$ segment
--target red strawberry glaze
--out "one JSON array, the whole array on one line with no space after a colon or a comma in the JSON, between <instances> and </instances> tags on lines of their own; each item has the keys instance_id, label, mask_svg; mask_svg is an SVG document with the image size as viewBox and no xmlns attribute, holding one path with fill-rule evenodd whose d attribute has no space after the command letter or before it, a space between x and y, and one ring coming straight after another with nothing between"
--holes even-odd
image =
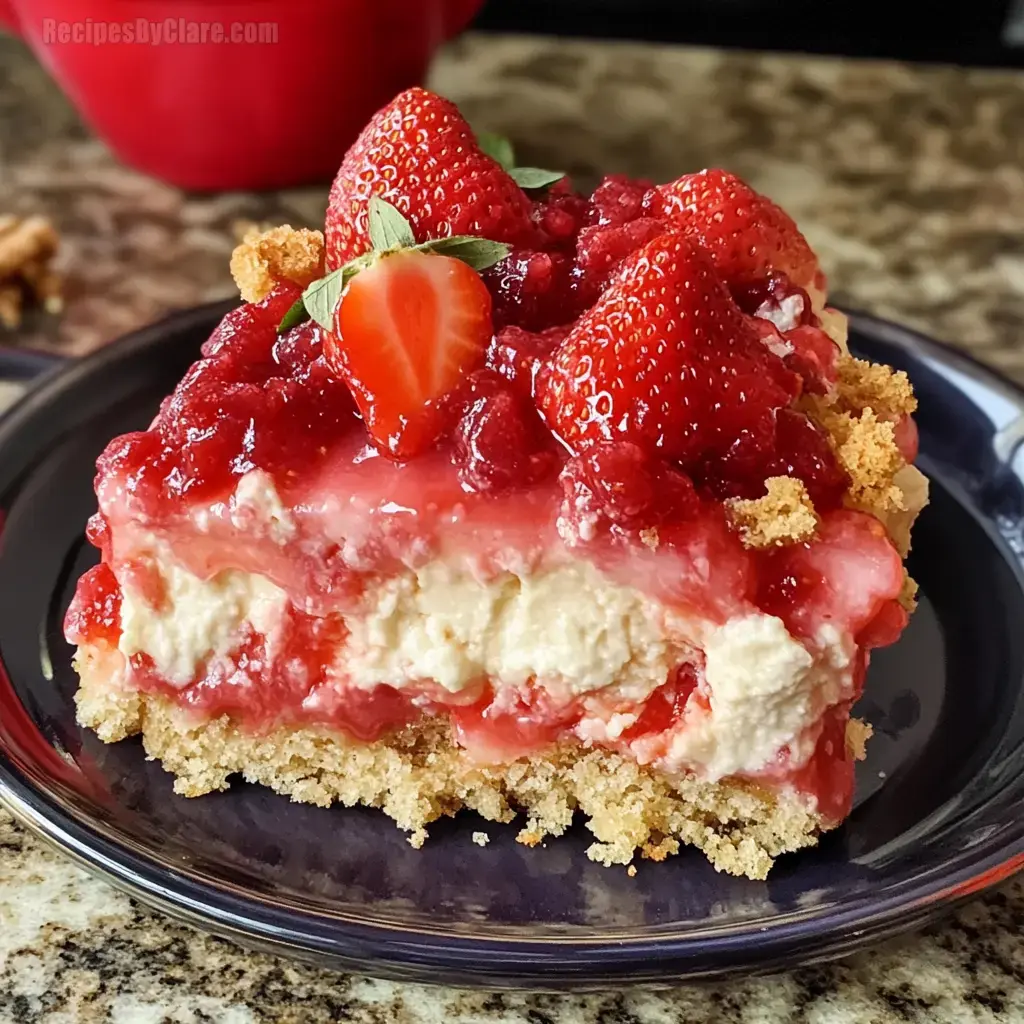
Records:
<instances>
[{"instance_id":1,"label":"red strawberry glaze","mask_svg":"<svg viewBox=\"0 0 1024 1024\"><path fill-rule=\"evenodd\" d=\"M242 720L250 731L263 731L282 724L312 724L332 726L363 742L370 742L418 717L421 713L408 696L386 685L367 690L335 687L327 677L326 669L347 634L340 616L315 617L288 608L271 657L264 637L251 631L231 655L208 664L195 681L184 687L173 686L158 673L147 655L134 655L131 660L132 681L140 690L171 698L180 706L210 719L226 714Z\"/></svg>"},{"instance_id":2,"label":"red strawberry glaze","mask_svg":"<svg viewBox=\"0 0 1024 1024\"><path fill-rule=\"evenodd\" d=\"M861 512L839 511L824 518L814 541L762 551L755 600L761 610L780 617L794 636L814 638L825 625L846 631L866 646L881 646L894 642L905 625L908 617L897 601L903 582L903 563L881 524L873 517Z\"/></svg>"},{"instance_id":3,"label":"red strawberry glaze","mask_svg":"<svg viewBox=\"0 0 1024 1024\"><path fill-rule=\"evenodd\" d=\"M300 292L295 285L281 284L262 302L244 305L227 315L203 347L203 354L164 403L150 430L121 435L110 443L98 461L98 487L111 478L123 485L123 510L158 520L195 502L225 497L245 473L259 467L283 481L310 474L339 439L363 431L347 386L327 367L322 355L322 330L310 322L279 339L275 327Z\"/></svg>"},{"instance_id":4,"label":"red strawberry glaze","mask_svg":"<svg viewBox=\"0 0 1024 1024\"><path fill-rule=\"evenodd\" d=\"M752 499L764 494L764 480L770 477L786 475L802 479L818 511L829 511L839 507L849 482L845 473L837 463L826 434L803 414L789 409L781 409L743 433L722 453L701 459L692 469L693 477L720 499L734 497Z\"/></svg>"},{"instance_id":5,"label":"red strawberry glaze","mask_svg":"<svg viewBox=\"0 0 1024 1024\"><path fill-rule=\"evenodd\" d=\"M532 332L516 326L509 326L498 331L493 339L487 358L488 364L515 386L519 393L533 400L537 373L569 331L564 327L553 327L540 332Z\"/></svg>"},{"instance_id":6,"label":"red strawberry glaze","mask_svg":"<svg viewBox=\"0 0 1024 1024\"><path fill-rule=\"evenodd\" d=\"M664 684L653 692L644 704L634 724L623 732L621 739L627 744L653 734L665 733L681 720L690 700L703 704L704 709L708 710L707 697L697 689L700 681L693 665L681 665Z\"/></svg>"},{"instance_id":7,"label":"red strawberry glaze","mask_svg":"<svg viewBox=\"0 0 1024 1024\"><path fill-rule=\"evenodd\" d=\"M644 216L643 204L644 198L653 186L652 182L642 179L631 179L624 175L619 174L605 176L594 191L589 200L589 208L588 223L602 227L623 225Z\"/></svg>"},{"instance_id":8,"label":"red strawberry glaze","mask_svg":"<svg viewBox=\"0 0 1024 1024\"><path fill-rule=\"evenodd\" d=\"M109 564L101 563L88 570L79 580L74 597L65 616L64 625L65 636L72 644L95 643L117 644L121 634L120 618L121 590Z\"/></svg>"},{"instance_id":9,"label":"red strawberry glaze","mask_svg":"<svg viewBox=\"0 0 1024 1024\"><path fill-rule=\"evenodd\" d=\"M811 757L802 765L795 768L788 763L788 750L780 754L779 763L759 774L758 778L767 782L785 785L813 798L819 813L830 822L840 822L850 813L853 797L855 760L846 743L846 729L850 714L850 704L845 702L827 709L819 722L814 727L820 734Z\"/></svg>"},{"instance_id":10,"label":"red strawberry glaze","mask_svg":"<svg viewBox=\"0 0 1024 1024\"><path fill-rule=\"evenodd\" d=\"M547 327L570 323L584 310L587 296L581 294L571 255L554 248L548 251L536 248L515 248L509 256L484 272L483 276L492 294L494 302L493 313L496 328L512 324L539 331Z\"/></svg>"},{"instance_id":11,"label":"red strawberry glaze","mask_svg":"<svg viewBox=\"0 0 1024 1024\"><path fill-rule=\"evenodd\" d=\"M494 369L483 369L470 377L460 397L465 409L454 431L452 457L463 488L472 492L506 492L536 485L555 476L560 468L563 456L545 428L528 396Z\"/></svg>"},{"instance_id":12,"label":"red strawberry glaze","mask_svg":"<svg viewBox=\"0 0 1024 1024\"><path fill-rule=\"evenodd\" d=\"M575 701L560 705L553 702L544 689L530 686L505 699L496 699L493 688L488 685L479 699L471 704L456 705L449 709L456 739L475 759L483 763L503 763L548 749L570 733L582 716L582 707Z\"/></svg>"}]
</instances>

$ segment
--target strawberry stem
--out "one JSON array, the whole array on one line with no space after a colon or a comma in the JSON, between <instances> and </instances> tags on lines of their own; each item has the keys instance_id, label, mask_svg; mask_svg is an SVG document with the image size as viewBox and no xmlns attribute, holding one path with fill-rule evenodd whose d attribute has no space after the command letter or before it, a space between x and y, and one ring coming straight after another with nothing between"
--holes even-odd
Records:
<instances>
[{"instance_id":1,"label":"strawberry stem","mask_svg":"<svg viewBox=\"0 0 1024 1024\"><path fill-rule=\"evenodd\" d=\"M524 190L536 190L545 188L565 177L564 172L558 172L532 167L516 167L514 148L509 139L492 132L482 131L477 133L477 141L481 150L501 165L513 180Z\"/></svg>"}]
</instances>

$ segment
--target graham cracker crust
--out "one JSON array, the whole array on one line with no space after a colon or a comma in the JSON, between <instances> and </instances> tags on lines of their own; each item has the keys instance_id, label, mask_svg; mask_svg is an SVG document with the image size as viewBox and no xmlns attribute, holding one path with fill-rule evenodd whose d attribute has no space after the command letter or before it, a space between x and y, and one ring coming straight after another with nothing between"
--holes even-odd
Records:
<instances>
[{"instance_id":1,"label":"graham cracker crust","mask_svg":"<svg viewBox=\"0 0 1024 1024\"><path fill-rule=\"evenodd\" d=\"M517 840L531 846L564 833L578 810L597 840L586 851L591 859L607 866L630 864L636 854L659 862L686 845L698 847L718 871L754 879L765 879L777 856L816 844L818 836L832 826L794 794L774 793L738 779L712 783L693 776L669 776L608 751L573 745L501 766L485 767L472 763L452 741L446 721L430 718L381 741L363 745L327 728L281 727L260 735L244 731L227 716L198 722L165 698L119 688L125 665L121 653L107 645L81 646L75 662L82 681L76 697L78 721L109 743L140 734L147 754L175 776L174 792L189 798L228 788L233 774L268 787L297 801L327 807L334 803L377 807L409 833L412 846L423 845L429 823L466 807L493 821L507 823L526 816ZM854 727L847 742L863 757L864 727Z\"/></svg>"}]
</instances>

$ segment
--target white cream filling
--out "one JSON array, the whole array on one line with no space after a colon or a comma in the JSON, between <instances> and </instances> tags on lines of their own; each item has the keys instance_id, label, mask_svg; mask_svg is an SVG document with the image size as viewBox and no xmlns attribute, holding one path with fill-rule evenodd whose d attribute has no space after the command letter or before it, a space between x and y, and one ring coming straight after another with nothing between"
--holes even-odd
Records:
<instances>
[{"instance_id":1,"label":"white cream filling","mask_svg":"<svg viewBox=\"0 0 1024 1024\"><path fill-rule=\"evenodd\" d=\"M694 767L711 778L763 769L788 745L794 765L809 758L815 738L806 731L827 707L851 693L853 643L833 629L822 632L813 652L791 636L780 619L758 613L736 616L722 625L675 620L639 591L610 582L587 562L577 562L530 575L503 574L489 582L438 561L385 582L368 595L360 614L349 617L350 641L338 652L334 670L338 680L368 688L382 682L398 688L419 686L426 680L454 693L487 676L509 692L534 679L560 700L602 692L576 730L581 740L615 742L635 721L628 704L642 702L693 649L689 642L699 638L711 711L690 710L666 741L635 740L635 756L671 771ZM289 598L264 577L230 570L204 581L168 559L157 557L154 564L165 584L166 600L155 608L125 580L120 648L124 654L147 653L167 680L184 686L206 661L229 654L248 625L267 637L270 649ZM610 711L594 712L606 703Z\"/></svg>"},{"instance_id":2,"label":"white cream filling","mask_svg":"<svg viewBox=\"0 0 1024 1024\"><path fill-rule=\"evenodd\" d=\"M436 561L384 583L368 599L364 616L350 620L351 638L344 658L347 675L360 686L430 679L452 693L487 677L518 687L533 678L562 695L578 695L614 685L626 700L642 700L665 679L679 652L666 635L658 607L638 591L609 582L589 563L579 562L531 575L502 574L488 583Z\"/></svg>"},{"instance_id":3,"label":"white cream filling","mask_svg":"<svg viewBox=\"0 0 1024 1024\"><path fill-rule=\"evenodd\" d=\"M265 536L278 545L285 545L297 535L297 527L290 511L283 503L270 474L262 470L253 470L243 475L239 480L234 492L226 502L197 506L190 511L191 519L200 533L207 533L218 521L226 521L236 530L244 532L257 539Z\"/></svg>"},{"instance_id":4,"label":"white cream filling","mask_svg":"<svg viewBox=\"0 0 1024 1024\"><path fill-rule=\"evenodd\" d=\"M846 695L851 687L853 643L844 641L836 630L827 629L819 639L823 652L817 657L788 633L780 618L756 614L732 619L705 635L705 678L709 692L710 714L689 714L673 736L664 760L669 765L698 764L712 780L740 772L755 772L773 761L778 751L788 745L792 764L803 764L812 754L817 737L806 731L825 709Z\"/></svg>"},{"instance_id":5,"label":"white cream filling","mask_svg":"<svg viewBox=\"0 0 1024 1024\"><path fill-rule=\"evenodd\" d=\"M799 292L784 297L781 301L767 300L755 311L754 315L767 320L774 324L779 331L784 333L794 329L800 323L800 318L804 311L804 298ZM792 350L792 346L787 346L790 351L782 354L789 354Z\"/></svg>"},{"instance_id":6,"label":"white cream filling","mask_svg":"<svg viewBox=\"0 0 1024 1024\"><path fill-rule=\"evenodd\" d=\"M288 509L281 500L270 474L261 470L254 470L247 473L240 479L230 504L231 523L240 531L265 530L272 540L279 544L286 543L296 535L296 526Z\"/></svg>"},{"instance_id":7,"label":"white cream filling","mask_svg":"<svg viewBox=\"0 0 1024 1024\"><path fill-rule=\"evenodd\" d=\"M157 669L169 682L184 686L191 682L206 659L227 654L236 646L243 628L249 622L258 633L271 634L281 619L288 601L287 594L262 576L232 570L224 571L205 581L168 559L155 559L155 567L164 582L164 599L157 608L131 586L130 579L122 579L121 630L119 649L127 657L137 654L148 654Z\"/></svg>"}]
</instances>

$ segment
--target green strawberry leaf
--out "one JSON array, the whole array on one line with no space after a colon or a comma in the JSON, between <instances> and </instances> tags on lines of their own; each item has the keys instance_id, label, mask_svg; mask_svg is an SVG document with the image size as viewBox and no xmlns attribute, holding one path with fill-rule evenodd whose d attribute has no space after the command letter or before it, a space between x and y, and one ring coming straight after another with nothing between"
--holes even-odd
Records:
<instances>
[{"instance_id":1,"label":"green strawberry leaf","mask_svg":"<svg viewBox=\"0 0 1024 1024\"><path fill-rule=\"evenodd\" d=\"M512 249L508 244L471 236L453 236L429 241L416 247L421 251L452 257L460 260L478 272L488 268L506 257Z\"/></svg>"},{"instance_id":2,"label":"green strawberry leaf","mask_svg":"<svg viewBox=\"0 0 1024 1024\"><path fill-rule=\"evenodd\" d=\"M334 314L347 281L353 275L349 270L350 264L333 271L324 277L311 283L304 292L302 298L310 317L327 330L333 330L333 322Z\"/></svg>"},{"instance_id":3,"label":"green strawberry leaf","mask_svg":"<svg viewBox=\"0 0 1024 1024\"><path fill-rule=\"evenodd\" d=\"M556 172L530 167L515 167L514 147L507 138L491 132L482 131L477 133L477 141L481 150L498 162L522 189L539 189L547 187L565 176L563 172Z\"/></svg>"},{"instance_id":4,"label":"green strawberry leaf","mask_svg":"<svg viewBox=\"0 0 1024 1024\"><path fill-rule=\"evenodd\" d=\"M538 189L546 187L560 180L565 176L563 172L555 172L532 167L518 167L509 170L509 174L522 189Z\"/></svg>"},{"instance_id":5,"label":"green strawberry leaf","mask_svg":"<svg viewBox=\"0 0 1024 1024\"><path fill-rule=\"evenodd\" d=\"M477 142L482 151L500 164L504 169L509 170L514 166L514 150L512 144L507 138L492 132L482 131L477 134Z\"/></svg>"},{"instance_id":6,"label":"green strawberry leaf","mask_svg":"<svg viewBox=\"0 0 1024 1024\"><path fill-rule=\"evenodd\" d=\"M306 308L303 296L300 296L284 315L279 324L276 330L277 335L281 335L309 319L310 315Z\"/></svg>"},{"instance_id":7,"label":"green strawberry leaf","mask_svg":"<svg viewBox=\"0 0 1024 1024\"><path fill-rule=\"evenodd\" d=\"M408 249L430 254L443 255L458 259L479 272L504 259L512 249L506 244L472 236L454 236L430 240L417 245L408 223L394 207L374 196L370 201L370 232L374 250L356 258L307 286L302 295L288 310L278 325L277 333L282 334L310 318L327 330L334 330L334 315L345 291L353 277L379 259L400 249Z\"/></svg>"},{"instance_id":8,"label":"green strawberry leaf","mask_svg":"<svg viewBox=\"0 0 1024 1024\"><path fill-rule=\"evenodd\" d=\"M376 251L383 252L416 245L416 240L410 223L394 206L377 196L372 196L369 201L368 222L371 243Z\"/></svg>"}]
</instances>

